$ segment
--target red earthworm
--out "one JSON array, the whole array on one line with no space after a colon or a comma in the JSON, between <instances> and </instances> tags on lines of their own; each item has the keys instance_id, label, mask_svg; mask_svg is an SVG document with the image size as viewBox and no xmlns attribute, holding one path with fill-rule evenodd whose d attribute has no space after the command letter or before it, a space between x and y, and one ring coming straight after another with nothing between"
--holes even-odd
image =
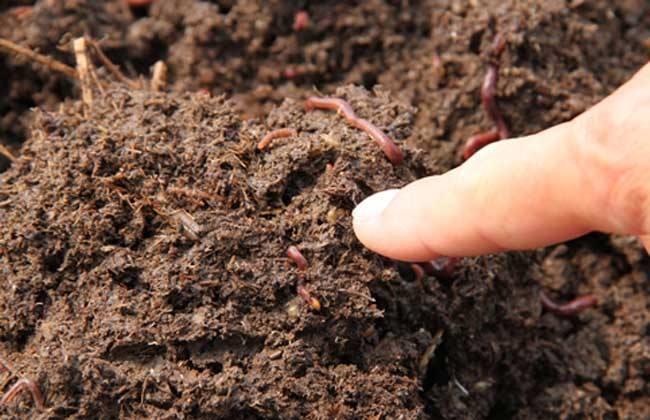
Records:
<instances>
[{"instance_id":1,"label":"red earthworm","mask_svg":"<svg viewBox=\"0 0 650 420\"><path fill-rule=\"evenodd\" d=\"M500 139L500 135L498 130L491 131L485 132L474 135L467 139L462 149L462 156L465 161L470 157L476 152L484 146Z\"/></svg>"},{"instance_id":2,"label":"red earthworm","mask_svg":"<svg viewBox=\"0 0 650 420\"><path fill-rule=\"evenodd\" d=\"M274 139L295 136L297 136L297 130L290 128L282 128L271 131L264 136L257 146L258 150L262 150L268 146Z\"/></svg>"},{"instance_id":3,"label":"red earthworm","mask_svg":"<svg viewBox=\"0 0 650 420\"><path fill-rule=\"evenodd\" d=\"M294 16L294 21L292 27L294 31L298 32L303 30L307 28L310 24L310 18L308 12L303 10L299 10L301 11L296 12Z\"/></svg>"},{"instance_id":4,"label":"red earthworm","mask_svg":"<svg viewBox=\"0 0 650 420\"><path fill-rule=\"evenodd\" d=\"M132 7L142 7L150 5L155 0L126 0L127 5L131 6Z\"/></svg>"},{"instance_id":5,"label":"red earthworm","mask_svg":"<svg viewBox=\"0 0 650 420\"><path fill-rule=\"evenodd\" d=\"M425 269L424 270L423 266L417 263L413 263L412 265L411 263L411 268L415 276L415 280L419 282L420 281L426 276Z\"/></svg>"},{"instance_id":6,"label":"red earthworm","mask_svg":"<svg viewBox=\"0 0 650 420\"><path fill-rule=\"evenodd\" d=\"M398 165L403 159L403 154L400 148L394 142L394 141L375 125L364 119L357 117L353 110L347 101L339 98L327 97L309 97L305 102L305 107L308 112L314 109L321 109L334 110L343 115L350 125L367 133L382 149L393 165Z\"/></svg>"},{"instance_id":7,"label":"red earthworm","mask_svg":"<svg viewBox=\"0 0 650 420\"><path fill-rule=\"evenodd\" d=\"M461 152L463 159L467 159L483 146L498 140L510 137L510 132L497 105L495 97L498 81L499 59L505 48L506 44L505 38L502 34L498 33L495 38L491 47L487 64L487 69L481 89L481 100L484 111L496 126L496 130L478 134L471 137L465 143Z\"/></svg>"},{"instance_id":8,"label":"red earthworm","mask_svg":"<svg viewBox=\"0 0 650 420\"><path fill-rule=\"evenodd\" d=\"M576 315L583 310L595 305L598 303L597 297L591 294L581 296L566 303L560 304L553 301L542 291L540 293L540 300L544 308L551 312L559 315L568 316Z\"/></svg>"},{"instance_id":9,"label":"red earthworm","mask_svg":"<svg viewBox=\"0 0 650 420\"><path fill-rule=\"evenodd\" d=\"M452 278L455 271L461 258L455 257L439 257L438 259L418 264L423 268L427 275L432 275L448 279Z\"/></svg>"},{"instance_id":10,"label":"red earthworm","mask_svg":"<svg viewBox=\"0 0 650 420\"><path fill-rule=\"evenodd\" d=\"M304 271L308 268L308 262L306 259L298 249L298 248L294 246L290 246L287 251L287 257L294 261L297 266L299 270Z\"/></svg>"},{"instance_id":11,"label":"red earthworm","mask_svg":"<svg viewBox=\"0 0 650 420\"><path fill-rule=\"evenodd\" d=\"M37 385L33 381L26 379L20 379L9 389L0 401L0 406L6 405L14 399L18 393L25 389L29 390L37 407L42 410L44 407L44 402L43 397Z\"/></svg>"},{"instance_id":12,"label":"red earthworm","mask_svg":"<svg viewBox=\"0 0 650 420\"><path fill-rule=\"evenodd\" d=\"M283 70L282 75L284 78L289 79L293 79L297 77L298 77L304 73L304 69L301 67L288 67Z\"/></svg>"},{"instance_id":13,"label":"red earthworm","mask_svg":"<svg viewBox=\"0 0 650 420\"><path fill-rule=\"evenodd\" d=\"M298 286L297 288L297 292L300 297L314 310L316 311L320 311L321 307L320 301L312 296L311 295L311 294L307 289L302 286Z\"/></svg>"},{"instance_id":14,"label":"red earthworm","mask_svg":"<svg viewBox=\"0 0 650 420\"><path fill-rule=\"evenodd\" d=\"M17 6L12 8L11 9L10 7L9 12L17 18L22 19L29 16L33 11L33 6Z\"/></svg>"}]
</instances>

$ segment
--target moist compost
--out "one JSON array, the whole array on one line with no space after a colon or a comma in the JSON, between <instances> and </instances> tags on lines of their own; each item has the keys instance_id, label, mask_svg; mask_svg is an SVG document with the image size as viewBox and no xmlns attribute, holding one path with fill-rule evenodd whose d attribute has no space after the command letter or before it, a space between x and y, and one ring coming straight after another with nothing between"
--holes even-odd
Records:
<instances>
[{"instance_id":1,"label":"moist compost","mask_svg":"<svg viewBox=\"0 0 650 420\"><path fill-rule=\"evenodd\" d=\"M596 234L534 253L510 253L462 260L450 275L415 276L409 266L386 260L362 248L352 233L350 211L369 194L451 169L466 138L493 127L481 107L479 94L491 45L498 33L507 40L500 59L497 103L513 136L524 135L570 119L612 91L648 60L650 5L643 1L507 1L321 2L317 4L250 0L207 2L192 0L159 1L133 10L120 1L50 0L36 3L14 1L0 7L0 36L74 66L68 42L75 36L92 36L129 77L149 78L149 66L161 59L169 66L170 92L157 93L114 85L97 92L91 107L78 101L79 84L19 57L0 55L0 141L20 157L14 162L1 161L0 185L0 356L14 371L0 373L2 393L23 376L37 383L45 398L45 410L38 410L27 392L0 410L5 418L345 418L409 419L594 418L644 419L650 417L650 289L650 260L635 239ZM322 93L348 100L356 114L383 129L405 153L404 163L393 166L369 136L332 111L305 111L304 98ZM545 312L538 298L541 289L558 302L592 292L600 303L573 318ZM271 130L295 129L295 135L276 139L260 152L256 144ZM309 262L303 271L285 253L295 245ZM297 11L308 13L308 25L293 25ZM321 307L309 304L298 290L305 290Z\"/></svg>"}]
</instances>

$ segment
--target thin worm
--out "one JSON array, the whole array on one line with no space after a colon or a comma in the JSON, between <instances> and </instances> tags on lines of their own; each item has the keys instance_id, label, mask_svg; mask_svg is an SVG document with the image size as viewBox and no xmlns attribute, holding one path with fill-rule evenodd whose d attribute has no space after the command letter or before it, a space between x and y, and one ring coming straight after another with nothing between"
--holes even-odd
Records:
<instances>
[{"instance_id":1,"label":"thin worm","mask_svg":"<svg viewBox=\"0 0 650 420\"><path fill-rule=\"evenodd\" d=\"M44 402L43 397L37 385L33 381L26 379L20 379L8 390L0 402L0 406L4 406L13 400L16 396L20 392L25 389L29 390L38 409L42 410L44 407Z\"/></svg>"},{"instance_id":2,"label":"thin worm","mask_svg":"<svg viewBox=\"0 0 650 420\"><path fill-rule=\"evenodd\" d=\"M462 156L465 161L480 149L485 146L500 139L499 131L495 129L496 130L481 133L474 135L467 139L462 149Z\"/></svg>"},{"instance_id":3,"label":"thin worm","mask_svg":"<svg viewBox=\"0 0 650 420\"><path fill-rule=\"evenodd\" d=\"M308 262L306 259L298 249L298 248L294 246L290 246L287 251L287 257L294 261L297 266L299 270L304 271L308 268Z\"/></svg>"},{"instance_id":4,"label":"thin worm","mask_svg":"<svg viewBox=\"0 0 650 420\"><path fill-rule=\"evenodd\" d=\"M312 296L308 290L302 286L298 286L297 288L297 292L300 297L314 310L316 311L320 311L321 307L320 301Z\"/></svg>"},{"instance_id":5,"label":"thin worm","mask_svg":"<svg viewBox=\"0 0 650 420\"><path fill-rule=\"evenodd\" d=\"M295 13L294 17L294 21L292 27L293 30L297 32L301 31L309 27L310 23L310 18L308 12L304 10L300 10Z\"/></svg>"},{"instance_id":6,"label":"thin worm","mask_svg":"<svg viewBox=\"0 0 650 420\"><path fill-rule=\"evenodd\" d=\"M540 293L540 300L544 308L553 313L564 316L573 316L586 309L597 304L598 302L597 297L591 294L581 296L566 303L560 304L553 301L542 291Z\"/></svg>"},{"instance_id":7,"label":"thin worm","mask_svg":"<svg viewBox=\"0 0 650 420\"><path fill-rule=\"evenodd\" d=\"M327 97L309 97L305 102L305 108L308 112L314 109L321 109L334 110L343 115L350 125L365 132L380 146L387 157L393 165L397 165L401 163L403 159L403 154L401 150L392 139L376 126L367 120L357 117L353 110L347 101L339 98Z\"/></svg>"},{"instance_id":8,"label":"thin worm","mask_svg":"<svg viewBox=\"0 0 650 420\"><path fill-rule=\"evenodd\" d=\"M297 130L290 128L280 128L282 129L277 129L270 132L266 134L258 144L257 147L260 150L262 150L268 146L274 139L278 138L293 137L297 136Z\"/></svg>"},{"instance_id":9,"label":"thin worm","mask_svg":"<svg viewBox=\"0 0 650 420\"><path fill-rule=\"evenodd\" d=\"M487 115L495 124L497 128L499 136L499 139L508 138L510 134L502 115L497 105L495 97L498 80L498 64L489 64L488 68L481 91L481 98L483 107Z\"/></svg>"},{"instance_id":10,"label":"thin worm","mask_svg":"<svg viewBox=\"0 0 650 420\"><path fill-rule=\"evenodd\" d=\"M461 152L463 159L467 159L481 148L489 144L498 140L510 137L510 133L506 123L497 105L495 96L498 83L498 73L500 64L499 59L505 48L506 44L505 37L499 32L495 37L488 58L487 69L481 89L481 100L484 111L495 125L497 130L477 134L469 138L464 144Z\"/></svg>"},{"instance_id":11,"label":"thin worm","mask_svg":"<svg viewBox=\"0 0 650 420\"><path fill-rule=\"evenodd\" d=\"M427 262L419 263L419 264L424 270L427 275L431 275L447 280L452 279L458 265L460 261L460 257L441 257Z\"/></svg>"},{"instance_id":12,"label":"thin worm","mask_svg":"<svg viewBox=\"0 0 650 420\"><path fill-rule=\"evenodd\" d=\"M411 268L415 276L415 280L419 282L420 281L424 278L426 274L424 269L421 265L417 263L413 263L412 265L411 263Z\"/></svg>"}]
</instances>

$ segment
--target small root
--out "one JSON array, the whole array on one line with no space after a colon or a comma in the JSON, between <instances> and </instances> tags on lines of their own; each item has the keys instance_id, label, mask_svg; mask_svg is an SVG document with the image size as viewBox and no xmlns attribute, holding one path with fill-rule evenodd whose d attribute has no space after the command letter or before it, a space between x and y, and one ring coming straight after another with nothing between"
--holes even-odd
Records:
<instances>
[{"instance_id":1,"label":"small root","mask_svg":"<svg viewBox=\"0 0 650 420\"><path fill-rule=\"evenodd\" d=\"M125 76L121 71L118 66L113 63L105 54L100 47L96 41L87 38L86 42L91 46L92 50L96 55L99 60L116 78L116 79L125 84L132 89L137 89L140 87L137 82Z\"/></svg>"},{"instance_id":2,"label":"small root","mask_svg":"<svg viewBox=\"0 0 650 420\"><path fill-rule=\"evenodd\" d=\"M75 69L50 57L37 53L30 49L16 44L6 39L0 38L0 49L8 52L23 56L54 71L62 73L72 79L79 79L79 75Z\"/></svg>"},{"instance_id":3,"label":"small root","mask_svg":"<svg viewBox=\"0 0 650 420\"><path fill-rule=\"evenodd\" d=\"M16 158L9 149L2 144L0 144L0 155L2 155L12 162L13 162L17 159Z\"/></svg>"}]
</instances>

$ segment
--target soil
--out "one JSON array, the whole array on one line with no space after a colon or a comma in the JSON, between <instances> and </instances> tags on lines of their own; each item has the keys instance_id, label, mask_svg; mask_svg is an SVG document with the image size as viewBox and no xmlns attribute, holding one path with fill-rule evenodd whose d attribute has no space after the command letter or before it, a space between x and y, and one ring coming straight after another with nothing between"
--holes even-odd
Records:
<instances>
[{"instance_id":1,"label":"soil","mask_svg":"<svg viewBox=\"0 0 650 420\"><path fill-rule=\"evenodd\" d=\"M650 5L645 0L607 1L407 1L317 2L169 0L132 10L121 1L44 0L29 8L30 1L11 1L0 4L0 35L74 66L68 41L83 34L96 38L108 56L132 78L148 79L151 65L161 59L169 66L169 92L130 90L116 83L96 93L91 107L80 102L79 84L21 58L0 54L0 140L20 158L0 161L0 279L0 355L14 370L0 374L3 392L21 377L33 378L45 396L45 410L38 410L27 395L0 409L5 418L229 418L526 419L569 418L650 419L650 259L634 239L595 234L533 253L509 253L461 260L451 276L433 275L417 280L408 266L389 261L362 248L351 231L350 210L368 194L450 169L459 163L458 150L468 136L492 128L480 105L480 91L491 43L498 32L507 40L500 62L497 100L513 135L525 135L572 118L615 89L649 59ZM393 167L374 142L332 111L305 111L302 100L316 91L347 99L357 114L384 129L406 153L403 164ZM561 301L590 292L598 297L599 305L571 318L544 312L538 297L541 289ZM269 130L287 127L298 135L277 140L262 152L255 145ZM309 261L303 272L285 254L293 244ZM293 18L300 9L309 12L309 25L296 31ZM322 306L314 310L296 291L303 286ZM110 76L99 67L99 78Z\"/></svg>"}]
</instances>

